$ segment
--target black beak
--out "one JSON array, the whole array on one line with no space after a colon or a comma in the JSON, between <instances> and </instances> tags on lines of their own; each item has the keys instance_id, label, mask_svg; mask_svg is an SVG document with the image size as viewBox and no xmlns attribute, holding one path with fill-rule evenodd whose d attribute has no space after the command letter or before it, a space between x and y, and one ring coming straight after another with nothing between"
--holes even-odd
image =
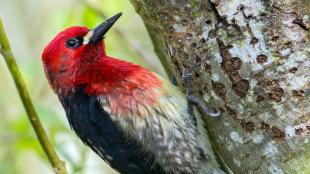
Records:
<instances>
[{"instance_id":1,"label":"black beak","mask_svg":"<svg viewBox=\"0 0 310 174\"><path fill-rule=\"evenodd\" d=\"M104 22L102 23L92 30L93 32L92 36L89 38L89 42L93 44L95 44L102 40L104 35L106 34L113 25L120 17L122 15L122 11L121 13L119 13L108 19Z\"/></svg>"}]
</instances>

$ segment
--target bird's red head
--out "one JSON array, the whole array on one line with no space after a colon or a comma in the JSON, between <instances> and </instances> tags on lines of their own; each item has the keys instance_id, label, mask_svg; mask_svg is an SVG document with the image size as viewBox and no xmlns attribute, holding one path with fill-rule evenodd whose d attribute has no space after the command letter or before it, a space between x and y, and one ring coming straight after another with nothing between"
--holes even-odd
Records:
<instances>
[{"instance_id":1,"label":"bird's red head","mask_svg":"<svg viewBox=\"0 0 310 174\"><path fill-rule=\"evenodd\" d=\"M92 62L101 57L105 56L104 44L102 40L104 35L111 27L121 15L121 13L119 13L98 26L95 29L91 30L85 27L76 26L68 28L58 34L45 48L42 55L42 59L46 75L54 91L59 93L62 89L64 87L68 88L74 81L77 74L82 73L82 71L87 69L87 65L91 65L91 61Z\"/></svg>"}]
</instances>

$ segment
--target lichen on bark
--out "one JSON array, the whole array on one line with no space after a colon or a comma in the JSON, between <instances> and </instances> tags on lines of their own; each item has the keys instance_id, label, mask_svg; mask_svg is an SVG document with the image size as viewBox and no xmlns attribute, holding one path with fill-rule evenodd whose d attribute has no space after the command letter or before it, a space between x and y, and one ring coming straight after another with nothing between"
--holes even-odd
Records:
<instances>
[{"instance_id":1,"label":"lichen on bark","mask_svg":"<svg viewBox=\"0 0 310 174\"><path fill-rule=\"evenodd\" d=\"M309 28L309 0L285 0L281 1L261 0L161 0L154 1L147 0L130 0L150 30L156 34L157 45L164 53L171 63L172 69L179 82L183 70L198 62L200 66L193 75L193 83L196 94L202 97L209 106L220 110L224 113L218 118L212 118L206 117L205 121L215 150L227 166L235 173L271 173L275 174L288 173L310 173L310 149L309 141L310 133L310 59L310 45L307 37Z\"/></svg>"}]
</instances>

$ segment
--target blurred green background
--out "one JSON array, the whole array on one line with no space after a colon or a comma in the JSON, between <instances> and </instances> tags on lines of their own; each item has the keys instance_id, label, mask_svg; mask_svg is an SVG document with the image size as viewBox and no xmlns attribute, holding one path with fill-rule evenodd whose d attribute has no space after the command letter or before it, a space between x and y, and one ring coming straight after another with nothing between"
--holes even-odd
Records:
<instances>
[{"instance_id":1,"label":"blurred green background","mask_svg":"<svg viewBox=\"0 0 310 174\"><path fill-rule=\"evenodd\" d=\"M105 39L108 55L131 61L142 65L164 76L163 70L157 58L153 52L153 47L143 24L140 18L135 12L129 0L0 0L0 15L4 22L5 26L14 54L35 106L51 140L58 153L66 163L69 173L80 174L106 174L116 173L96 155L86 147L76 136L70 128L67 122L64 111L55 95L52 92L46 80L42 66L41 58L41 54L44 47L57 33L69 26L76 25L84 25L89 27L93 27L104 20L105 17L109 17L119 12L125 13L121 18L107 35ZM16 89L4 61L0 55L0 174L47 174L54 173L36 138L31 126L27 119Z\"/></svg>"}]
</instances>

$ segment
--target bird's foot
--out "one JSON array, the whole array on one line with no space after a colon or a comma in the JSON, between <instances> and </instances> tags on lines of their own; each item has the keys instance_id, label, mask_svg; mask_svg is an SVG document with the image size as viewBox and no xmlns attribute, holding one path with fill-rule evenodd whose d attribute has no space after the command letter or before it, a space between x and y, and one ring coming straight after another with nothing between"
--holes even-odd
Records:
<instances>
[{"instance_id":1,"label":"bird's foot","mask_svg":"<svg viewBox=\"0 0 310 174\"><path fill-rule=\"evenodd\" d=\"M187 82L184 84L189 85L187 84L186 83L191 79L193 71L202 63L195 63L194 65L189 68L185 68L182 73L182 80L185 82Z\"/></svg>"},{"instance_id":2,"label":"bird's foot","mask_svg":"<svg viewBox=\"0 0 310 174\"><path fill-rule=\"evenodd\" d=\"M192 87L192 83L190 83L190 80L192 76L193 71L202 63L195 63L192 67L185 69L182 74L182 79L184 82L187 89L187 98L189 105L189 110L193 115L193 110L190 105L192 104L196 104L199 108L201 108L203 112L210 116L215 117L220 116L221 114L221 112L213 112L209 111L209 109L207 105L206 105L204 101L202 101L199 97L195 96Z\"/></svg>"},{"instance_id":3,"label":"bird's foot","mask_svg":"<svg viewBox=\"0 0 310 174\"><path fill-rule=\"evenodd\" d=\"M221 112L211 112L206 104L199 98L194 95L188 95L187 98L189 101L195 104L201 109L202 109L203 112L210 116L215 117L220 116L221 114Z\"/></svg>"}]
</instances>

